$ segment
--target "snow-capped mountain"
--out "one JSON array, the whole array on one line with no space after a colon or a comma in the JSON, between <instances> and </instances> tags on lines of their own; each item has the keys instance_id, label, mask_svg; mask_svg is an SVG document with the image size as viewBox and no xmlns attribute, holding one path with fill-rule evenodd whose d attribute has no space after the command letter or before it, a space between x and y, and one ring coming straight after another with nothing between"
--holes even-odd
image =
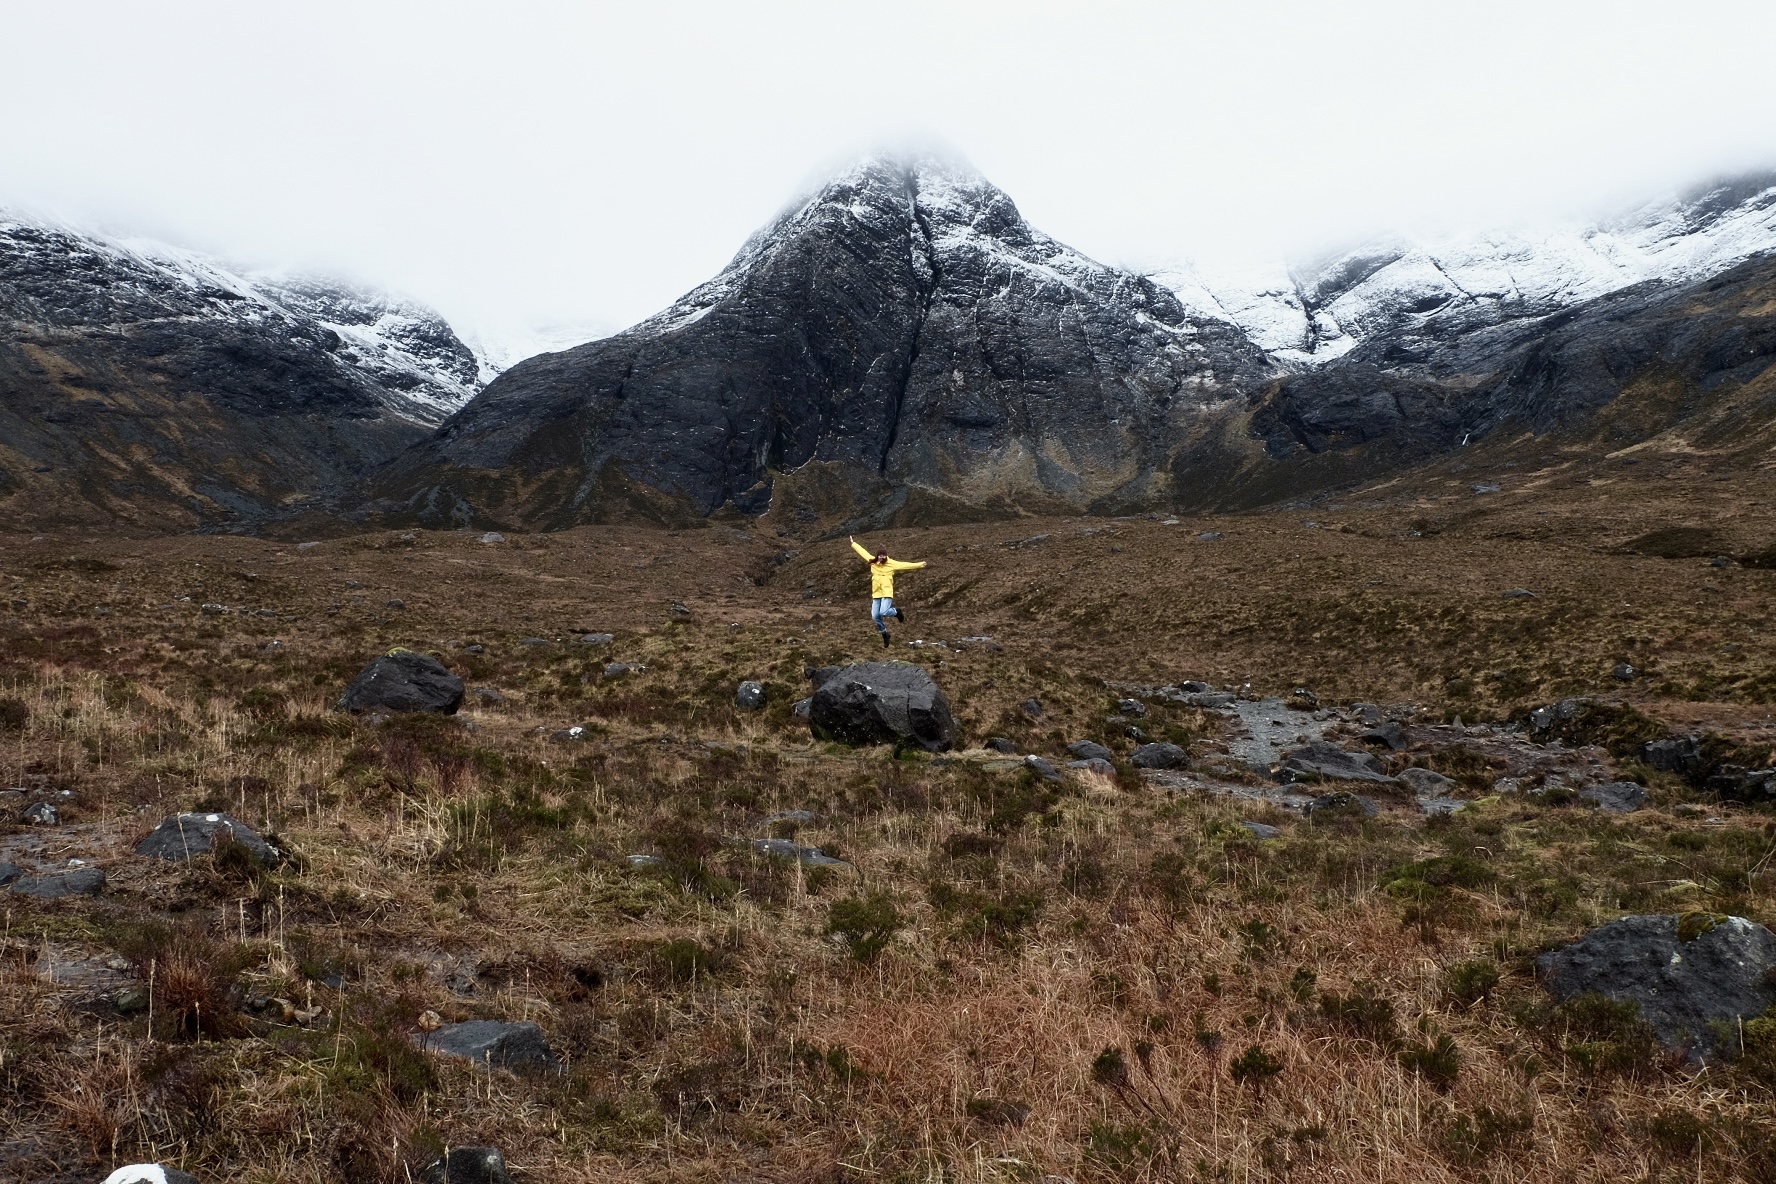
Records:
<instances>
[{"instance_id":1,"label":"snow-capped mountain","mask_svg":"<svg viewBox=\"0 0 1776 1184\"><path fill-rule=\"evenodd\" d=\"M8 287L5 314L12 321L122 332L154 322L230 322L296 337L315 336L338 368L356 373L384 393L389 411L418 423L435 424L469 400L482 385L479 360L437 313L412 301L314 276L246 272L193 251L143 239L114 239L0 212L0 263Z\"/></svg>"},{"instance_id":2,"label":"snow-capped mountain","mask_svg":"<svg viewBox=\"0 0 1776 1184\"><path fill-rule=\"evenodd\" d=\"M1273 362L1223 319L1195 315L1147 278L1097 263L1029 226L1008 196L965 166L928 158L870 158L827 183L754 234L725 269L663 311L614 337L514 365L426 443L379 475L376 488L393 504L415 508L421 520L570 524L638 510L675 520L731 507L762 513L786 490L824 483L819 512L930 515L947 504L1059 509L1143 505L1168 495L1175 451L1278 371Z\"/></svg>"},{"instance_id":3,"label":"snow-capped mountain","mask_svg":"<svg viewBox=\"0 0 1776 1184\"><path fill-rule=\"evenodd\" d=\"M1282 362L1295 367L1319 365L1345 355L1361 343L1390 334L1412 334L1434 319L1442 334L1548 315L1646 281L1685 283L1708 278L1753 257L1776 252L1776 174L1757 174L1701 187L1675 198L1653 202L1603 222L1537 231L1489 232L1430 242L1385 238L1307 265L1228 273L1179 263L1153 275L1195 312L1234 323Z\"/></svg>"}]
</instances>

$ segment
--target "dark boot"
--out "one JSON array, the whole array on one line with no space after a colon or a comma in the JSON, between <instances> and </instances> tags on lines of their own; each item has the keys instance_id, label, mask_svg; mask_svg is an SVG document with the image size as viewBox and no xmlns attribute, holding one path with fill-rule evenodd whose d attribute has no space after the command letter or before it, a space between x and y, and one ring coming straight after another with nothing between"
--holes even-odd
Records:
<instances>
[{"instance_id":1,"label":"dark boot","mask_svg":"<svg viewBox=\"0 0 1776 1184\"><path fill-rule=\"evenodd\" d=\"M881 632L882 643L884 648L889 648L891 641L890 634L885 630Z\"/></svg>"},{"instance_id":2,"label":"dark boot","mask_svg":"<svg viewBox=\"0 0 1776 1184\"><path fill-rule=\"evenodd\" d=\"M902 606L896 604L895 611L895 616L903 626L908 624L907 614Z\"/></svg>"}]
</instances>

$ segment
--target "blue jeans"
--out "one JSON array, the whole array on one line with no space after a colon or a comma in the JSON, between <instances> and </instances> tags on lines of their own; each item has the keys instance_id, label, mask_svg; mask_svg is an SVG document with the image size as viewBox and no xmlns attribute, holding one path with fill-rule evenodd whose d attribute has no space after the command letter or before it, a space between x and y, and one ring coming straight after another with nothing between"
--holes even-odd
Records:
<instances>
[{"instance_id":1,"label":"blue jeans","mask_svg":"<svg viewBox=\"0 0 1776 1184\"><path fill-rule=\"evenodd\" d=\"M886 597L872 599L871 615L879 631L883 633L887 633L887 626L883 618L890 616L898 618L900 614L893 604L892 598Z\"/></svg>"}]
</instances>

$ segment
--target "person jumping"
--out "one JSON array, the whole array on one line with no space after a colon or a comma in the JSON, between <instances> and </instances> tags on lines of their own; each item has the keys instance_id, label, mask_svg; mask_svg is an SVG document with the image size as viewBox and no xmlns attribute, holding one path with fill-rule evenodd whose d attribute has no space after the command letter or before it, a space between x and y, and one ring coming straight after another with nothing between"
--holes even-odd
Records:
<instances>
[{"instance_id":1,"label":"person jumping","mask_svg":"<svg viewBox=\"0 0 1776 1184\"><path fill-rule=\"evenodd\" d=\"M892 616L904 624L907 620L904 610L895 606L893 601L894 589L894 573L927 567L926 562L908 562L891 559L884 549L873 554L851 537L850 542L854 551L870 565L872 606L871 615L880 634L884 648L888 648L892 641L884 618Z\"/></svg>"}]
</instances>

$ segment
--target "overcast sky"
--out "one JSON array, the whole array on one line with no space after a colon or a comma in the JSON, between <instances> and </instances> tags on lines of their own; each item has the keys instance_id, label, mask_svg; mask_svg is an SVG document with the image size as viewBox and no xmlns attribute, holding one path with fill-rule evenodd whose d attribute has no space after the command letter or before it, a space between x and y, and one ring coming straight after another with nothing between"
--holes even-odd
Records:
<instances>
[{"instance_id":1,"label":"overcast sky","mask_svg":"<svg viewBox=\"0 0 1776 1184\"><path fill-rule=\"evenodd\" d=\"M1296 256L1385 230L1435 231L1599 213L1720 172L1776 165L1775 6L1769 3L1358 2L1006 3L495 2L0 0L0 202L260 262L345 272L428 300L466 328L567 320L619 327L659 309L722 266L751 230L822 175L875 148L938 143L967 158L1014 197L1032 223L1102 261L1129 264Z\"/></svg>"}]
</instances>

